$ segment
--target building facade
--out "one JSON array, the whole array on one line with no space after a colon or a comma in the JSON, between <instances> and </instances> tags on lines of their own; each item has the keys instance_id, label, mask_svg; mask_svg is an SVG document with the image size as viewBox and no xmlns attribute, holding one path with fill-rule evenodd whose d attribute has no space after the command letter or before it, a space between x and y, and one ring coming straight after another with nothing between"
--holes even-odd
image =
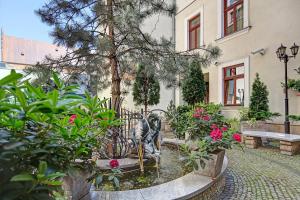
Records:
<instances>
[{"instance_id":1,"label":"building facade","mask_svg":"<svg viewBox=\"0 0 300 200\"><path fill-rule=\"evenodd\" d=\"M284 93L281 84L284 80L284 64L280 62L276 55L277 48L282 44L288 47L292 46L294 42L299 45L300 43L300 29L298 20L300 16L299 12L300 8L300 1L296 0L183 0L177 0L176 29L176 50L181 51L190 50L211 44L220 48L222 53L219 59L203 70L208 78L209 96L209 102L220 103L224 105L224 114L229 117L238 117L238 110L243 107L248 107L251 93L251 86L254 80L256 73L259 73L261 80L267 85L269 92L269 104L271 112L278 112L284 115ZM295 91L289 91L290 114L300 114L300 98ZM299 79L300 77L294 69L299 67L300 63L300 54L295 59L291 58L288 67L288 77L292 79ZM176 105L183 104L180 88L176 90ZM278 117L271 123L276 124L283 124L283 117Z\"/></svg>"}]
</instances>

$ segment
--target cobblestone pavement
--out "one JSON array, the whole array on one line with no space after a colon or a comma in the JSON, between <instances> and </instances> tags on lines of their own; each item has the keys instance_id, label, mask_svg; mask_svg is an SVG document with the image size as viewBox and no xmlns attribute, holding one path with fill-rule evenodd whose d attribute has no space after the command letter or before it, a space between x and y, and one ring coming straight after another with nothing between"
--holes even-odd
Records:
<instances>
[{"instance_id":1,"label":"cobblestone pavement","mask_svg":"<svg viewBox=\"0 0 300 200\"><path fill-rule=\"evenodd\" d=\"M229 159L229 166L226 173L226 185L224 190L219 199L222 200L230 200L228 199L237 200L267 200L271 199L286 200L300 200L300 155L292 156L281 155L278 149L262 148L256 149L254 150L245 148L245 152L238 150L231 150L226 152Z\"/></svg>"}]
</instances>

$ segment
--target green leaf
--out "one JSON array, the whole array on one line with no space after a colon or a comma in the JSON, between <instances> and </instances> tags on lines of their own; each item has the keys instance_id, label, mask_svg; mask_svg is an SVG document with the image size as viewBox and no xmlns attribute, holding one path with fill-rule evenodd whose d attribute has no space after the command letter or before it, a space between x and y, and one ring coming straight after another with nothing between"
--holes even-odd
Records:
<instances>
[{"instance_id":1,"label":"green leaf","mask_svg":"<svg viewBox=\"0 0 300 200\"><path fill-rule=\"evenodd\" d=\"M16 175L12 177L10 181L33 181L35 180L33 176L29 174L18 174L20 175Z\"/></svg>"},{"instance_id":2,"label":"green leaf","mask_svg":"<svg viewBox=\"0 0 300 200\"><path fill-rule=\"evenodd\" d=\"M113 180L116 187L119 188L120 186L120 185L119 181L117 177L114 177Z\"/></svg>"},{"instance_id":3,"label":"green leaf","mask_svg":"<svg viewBox=\"0 0 300 200\"><path fill-rule=\"evenodd\" d=\"M112 176L111 174L108 178L109 181L113 180L114 178L113 174Z\"/></svg>"},{"instance_id":4,"label":"green leaf","mask_svg":"<svg viewBox=\"0 0 300 200\"><path fill-rule=\"evenodd\" d=\"M5 77L0 80L0 86L6 85L19 79L23 77L23 75L19 73L16 73L15 70L12 70L10 75L9 75Z\"/></svg>"},{"instance_id":5,"label":"green leaf","mask_svg":"<svg viewBox=\"0 0 300 200\"><path fill-rule=\"evenodd\" d=\"M57 172L56 172L48 175L47 174L47 178L50 179L62 178L67 175L65 173Z\"/></svg>"},{"instance_id":6,"label":"green leaf","mask_svg":"<svg viewBox=\"0 0 300 200\"><path fill-rule=\"evenodd\" d=\"M38 173L41 174L45 174L47 169L47 162L43 161L40 161L38 169Z\"/></svg>"},{"instance_id":7,"label":"green leaf","mask_svg":"<svg viewBox=\"0 0 300 200\"><path fill-rule=\"evenodd\" d=\"M56 186L62 185L62 181L52 181L46 180L48 181L43 181L42 183L47 185Z\"/></svg>"},{"instance_id":8,"label":"green leaf","mask_svg":"<svg viewBox=\"0 0 300 200\"><path fill-rule=\"evenodd\" d=\"M27 111L27 103L26 98L23 92L18 88L16 88L16 96L19 102L25 111L26 109Z\"/></svg>"},{"instance_id":9,"label":"green leaf","mask_svg":"<svg viewBox=\"0 0 300 200\"><path fill-rule=\"evenodd\" d=\"M98 187L102 182L103 180L103 175L100 175L96 177L95 182Z\"/></svg>"},{"instance_id":10,"label":"green leaf","mask_svg":"<svg viewBox=\"0 0 300 200\"><path fill-rule=\"evenodd\" d=\"M62 88L62 84L57 74L58 73L52 73L52 77L54 82L56 86L60 89Z\"/></svg>"}]
</instances>

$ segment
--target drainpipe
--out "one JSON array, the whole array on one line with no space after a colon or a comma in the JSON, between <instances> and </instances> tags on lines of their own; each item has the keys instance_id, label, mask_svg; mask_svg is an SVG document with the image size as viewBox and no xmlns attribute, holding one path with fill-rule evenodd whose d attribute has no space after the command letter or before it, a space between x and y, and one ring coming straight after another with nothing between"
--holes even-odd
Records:
<instances>
[{"instance_id":1,"label":"drainpipe","mask_svg":"<svg viewBox=\"0 0 300 200\"><path fill-rule=\"evenodd\" d=\"M3 58L3 30L1 27L0 38L0 62L2 62Z\"/></svg>"},{"instance_id":2,"label":"drainpipe","mask_svg":"<svg viewBox=\"0 0 300 200\"><path fill-rule=\"evenodd\" d=\"M176 13L173 13L172 18L172 39L174 46L175 49L176 37L175 39L176 35L176 17L175 19ZM173 98L173 102L176 106L176 86L174 86L172 93ZM176 0L173 0L173 4L176 5Z\"/></svg>"}]
</instances>

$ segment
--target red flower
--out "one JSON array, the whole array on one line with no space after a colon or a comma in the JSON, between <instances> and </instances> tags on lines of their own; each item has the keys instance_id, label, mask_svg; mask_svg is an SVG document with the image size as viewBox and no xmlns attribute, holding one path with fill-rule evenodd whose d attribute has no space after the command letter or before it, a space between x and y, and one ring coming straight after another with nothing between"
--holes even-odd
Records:
<instances>
[{"instance_id":1,"label":"red flower","mask_svg":"<svg viewBox=\"0 0 300 200\"><path fill-rule=\"evenodd\" d=\"M115 168L119 167L119 163L118 160L114 159L110 161L109 164L111 168Z\"/></svg>"},{"instance_id":2,"label":"red flower","mask_svg":"<svg viewBox=\"0 0 300 200\"><path fill-rule=\"evenodd\" d=\"M212 130L210 134L210 137L215 141L222 139L222 132L219 128L215 128L217 129Z\"/></svg>"},{"instance_id":3,"label":"red flower","mask_svg":"<svg viewBox=\"0 0 300 200\"><path fill-rule=\"evenodd\" d=\"M210 120L210 116L206 115L201 118L205 121L209 121Z\"/></svg>"},{"instance_id":4,"label":"red flower","mask_svg":"<svg viewBox=\"0 0 300 200\"><path fill-rule=\"evenodd\" d=\"M69 123L72 124L73 124L75 120L77 117L77 115L73 114L75 115L71 115L71 117L69 119Z\"/></svg>"},{"instance_id":5,"label":"red flower","mask_svg":"<svg viewBox=\"0 0 300 200\"><path fill-rule=\"evenodd\" d=\"M238 141L236 142L241 142L241 135L237 133L234 133L236 134L232 134L234 135L232 136L234 140Z\"/></svg>"},{"instance_id":6,"label":"red flower","mask_svg":"<svg viewBox=\"0 0 300 200\"><path fill-rule=\"evenodd\" d=\"M227 126L223 126L221 129L223 133L224 132L228 130L228 127Z\"/></svg>"},{"instance_id":7,"label":"red flower","mask_svg":"<svg viewBox=\"0 0 300 200\"><path fill-rule=\"evenodd\" d=\"M211 129L215 129L219 127L215 124L212 124L211 127Z\"/></svg>"},{"instance_id":8,"label":"red flower","mask_svg":"<svg viewBox=\"0 0 300 200\"><path fill-rule=\"evenodd\" d=\"M198 118L198 119L202 116L198 113L194 113L193 116L193 118Z\"/></svg>"},{"instance_id":9,"label":"red flower","mask_svg":"<svg viewBox=\"0 0 300 200\"><path fill-rule=\"evenodd\" d=\"M195 109L195 112L199 113L203 113L205 111L203 109L198 107L198 108Z\"/></svg>"}]
</instances>

